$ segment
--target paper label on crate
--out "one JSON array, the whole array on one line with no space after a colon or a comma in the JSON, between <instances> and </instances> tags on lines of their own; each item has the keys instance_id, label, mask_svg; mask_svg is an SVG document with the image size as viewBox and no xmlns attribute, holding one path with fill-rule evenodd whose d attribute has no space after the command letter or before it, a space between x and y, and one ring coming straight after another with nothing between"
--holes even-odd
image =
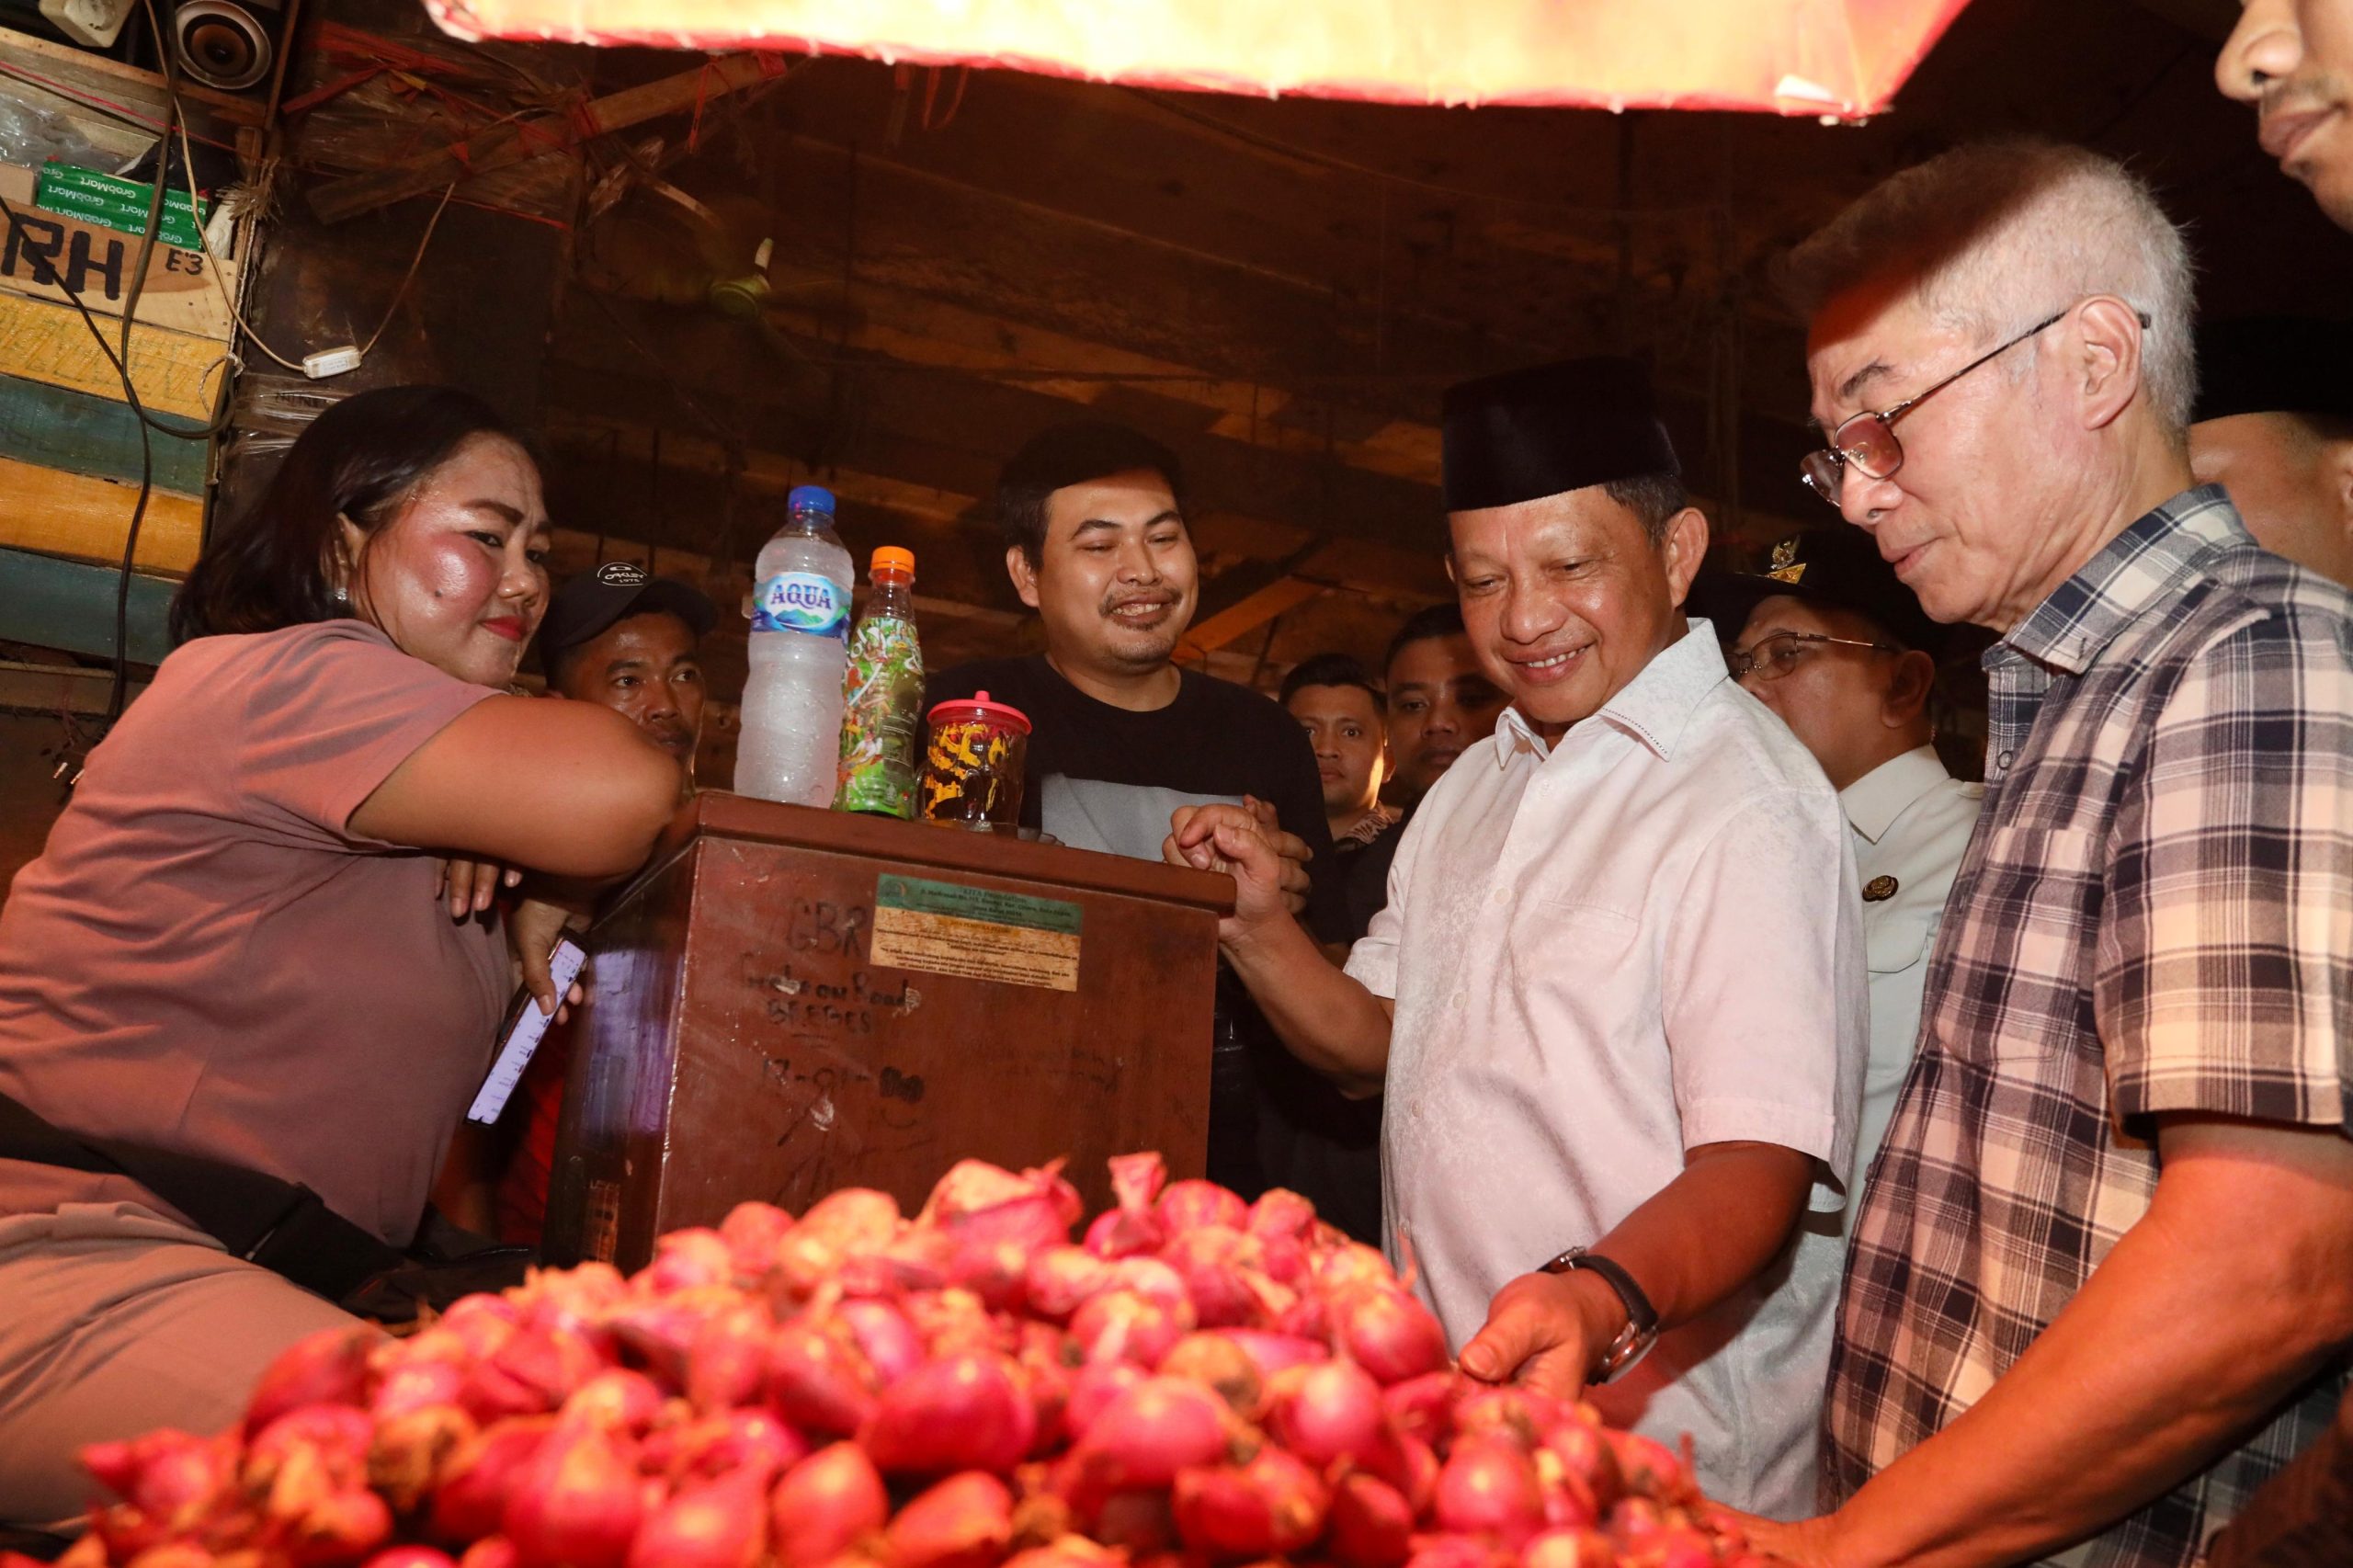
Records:
<instances>
[{"instance_id":1,"label":"paper label on crate","mask_svg":"<svg viewBox=\"0 0 2353 1568\"><path fill-rule=\"evenodd\" d=\"M869 935L869 954L875 964L1069 992L1076 991L1084 911L1076 903L908 877L882 875L878 880L874 914Z\"/></svg>"}]
</instances>

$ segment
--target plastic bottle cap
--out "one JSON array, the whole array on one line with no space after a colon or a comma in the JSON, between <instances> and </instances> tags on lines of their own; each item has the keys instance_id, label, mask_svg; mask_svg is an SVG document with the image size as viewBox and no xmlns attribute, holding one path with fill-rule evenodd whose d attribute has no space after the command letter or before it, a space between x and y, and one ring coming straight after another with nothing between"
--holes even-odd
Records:
<instances>
[{"instance_id":1,"label":"plastic bottle cap","mask_svg":"<svg viewBox=\"0 0 2353 1568\"><path fill-rule=\"evenodd\" d=\"M801 485L791 488L788 495L788 511L808 506L832 516L835 510L835 500L833 493L824 487L814 485Z\"/></svg>"},{"instance_id":2,"label":"plastic bottle cap","mask_svg":"<svg viewBox=\"0 0 2353 1568\"><path fill-rule=\"evenodd\" d=\"M887 570L893 570L912 575L915 570L915 561L913 551L901 547L878 547L872 553L870 571L878 573Z\"/></svg>"},{"instance_id":3,"label":"plastic bottle cap","mask_svg":"<svg viewBox=\"0 0 2353 1568\"><path fill-rule=\"evenodd\" d=\"M937 725L941 722L943 714L983 719L1012 727L1024 734L1030 733L1031 725L1026 714L1009 705L990 700L988 692L984 689L967 699L950 699L935 705L926 717L929 723Z\"/></svg>"}]
</instances>

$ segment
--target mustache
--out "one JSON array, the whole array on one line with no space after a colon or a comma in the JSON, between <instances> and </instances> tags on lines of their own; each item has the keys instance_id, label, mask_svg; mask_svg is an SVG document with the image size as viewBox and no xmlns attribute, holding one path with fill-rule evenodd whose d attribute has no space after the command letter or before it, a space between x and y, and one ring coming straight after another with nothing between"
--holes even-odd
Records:
<instances>
[{"instance_id":1,"label":"mustache","mask_svg":"<svg viewBox=\"0 0 2353 1568\"><path fill-rule=\"evenodd\" d=\"M2259 118L2268 119L2287 115L2325 111L2343 105L2348 97L2344 81L2334 74L2313 73L2288 78L2267 86L2258 104Z\"/></svg>"}]
</instances>

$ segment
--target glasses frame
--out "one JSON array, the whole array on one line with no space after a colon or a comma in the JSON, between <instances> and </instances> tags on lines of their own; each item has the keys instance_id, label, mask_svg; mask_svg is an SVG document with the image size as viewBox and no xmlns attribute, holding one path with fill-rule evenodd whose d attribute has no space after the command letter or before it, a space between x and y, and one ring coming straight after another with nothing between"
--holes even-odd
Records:
<instances>
[{"instance_id":1,"label":"glasses frame","mask_svg":"<svg viewBox=\"0 0 2353 1568\"><path fill-rule=\"evenodd\" d=\"M1752 674L1769 667L1767 661L1756 658L1756 651L1769 643L1786 641L1795 644L1818 644L1893 653L1905 651L1896 644L1852 640L1785 629L1768 633L1748 648L1733 652L1726 656L1727 671L1735 681L1745 681ZM1768 683L1781 678L1781 674L1768 674L1760 677Z\"/></svg>"},{"instance_id":2,"label":"glasses frame","mask_svg":"<svg viewBox=\"0 0 2353 1568\"><path fill-rule=\"evenodd\" d=\"M1870 480L1890 480L1904 465L1904 450L1893 429L1895 422L1937 393L2018 345L2061 322L2083 301L2078 300L1966 364L1923 391L1883 411L1862 410L1844 420L1830 433L1829 444L1807 455L1801 462L1801 482L1829 505L1840 507L1845 471L1850 464ZM1884 472L1876 472L1846 449L1846 432L1863 421L1876 421L1885 429L1895 457ZM2146 311L2135 311L2143 332L2150 329L2154 322Z\"/></svg>"}]
</instances>

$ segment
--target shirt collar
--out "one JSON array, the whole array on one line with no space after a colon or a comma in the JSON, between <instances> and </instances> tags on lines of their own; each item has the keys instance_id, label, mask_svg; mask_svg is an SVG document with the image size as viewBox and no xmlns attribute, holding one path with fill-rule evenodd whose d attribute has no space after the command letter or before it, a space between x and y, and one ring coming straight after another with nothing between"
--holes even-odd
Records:
<instances>
[{"instance_id":1,"label":"shirt collar","mask_svg":"<svg viewBox=\"0 0 2353 1568\"><path fill-rule=\"evenodd\" d=\"M1840 804L1854 829L1874 845L1911 805L1950 777L1933 747L1924 745L1888 760L1840 791Z\"/></svg>"},{"instance_id":2,"label":"shirt collar","mask_svg":"<svg viewBox=\"0 0 2353 1568\"><path fill-rule=\"evenodd\" d=\"M1334 843L1351 842L1360 845L1369 844L1386 831L1399 819L1401 812L1377 801L1344 832L1335 836Z\"/></svg>"},{"instance_id":3,"label":"shirt collar","mask_svg":"<svg viewBox=\"0 0 2353 1568\"><path fill-rule=\"evenodd\" d=\"M2213 549L2251 539L2222 487L2209 484L2179 494L2138 518L2041 603L1986 655L1989 670L2003 645L2070 675L2081 675L2120 631L2157 603Z\"/></svg>"},{"instance_id":4,"label":"shirt collar","mask_svg":"<svg viewBox=\"0 0 2353 1568\"><path fill-rule=\"evenodd\" d=\"M1656 654L1584 725L1600 720L1628 733L1665 760L1672 760L1674 748L1701 700L1729 676L1720 646L1708 619L1690 618L1684 635ZM1506 709L1498 722L1495 755L1499 766L1507 766L1514 754L1527 748L1541 761L1552 748L1514 706Z\"/></svg>"}]
</instances>

